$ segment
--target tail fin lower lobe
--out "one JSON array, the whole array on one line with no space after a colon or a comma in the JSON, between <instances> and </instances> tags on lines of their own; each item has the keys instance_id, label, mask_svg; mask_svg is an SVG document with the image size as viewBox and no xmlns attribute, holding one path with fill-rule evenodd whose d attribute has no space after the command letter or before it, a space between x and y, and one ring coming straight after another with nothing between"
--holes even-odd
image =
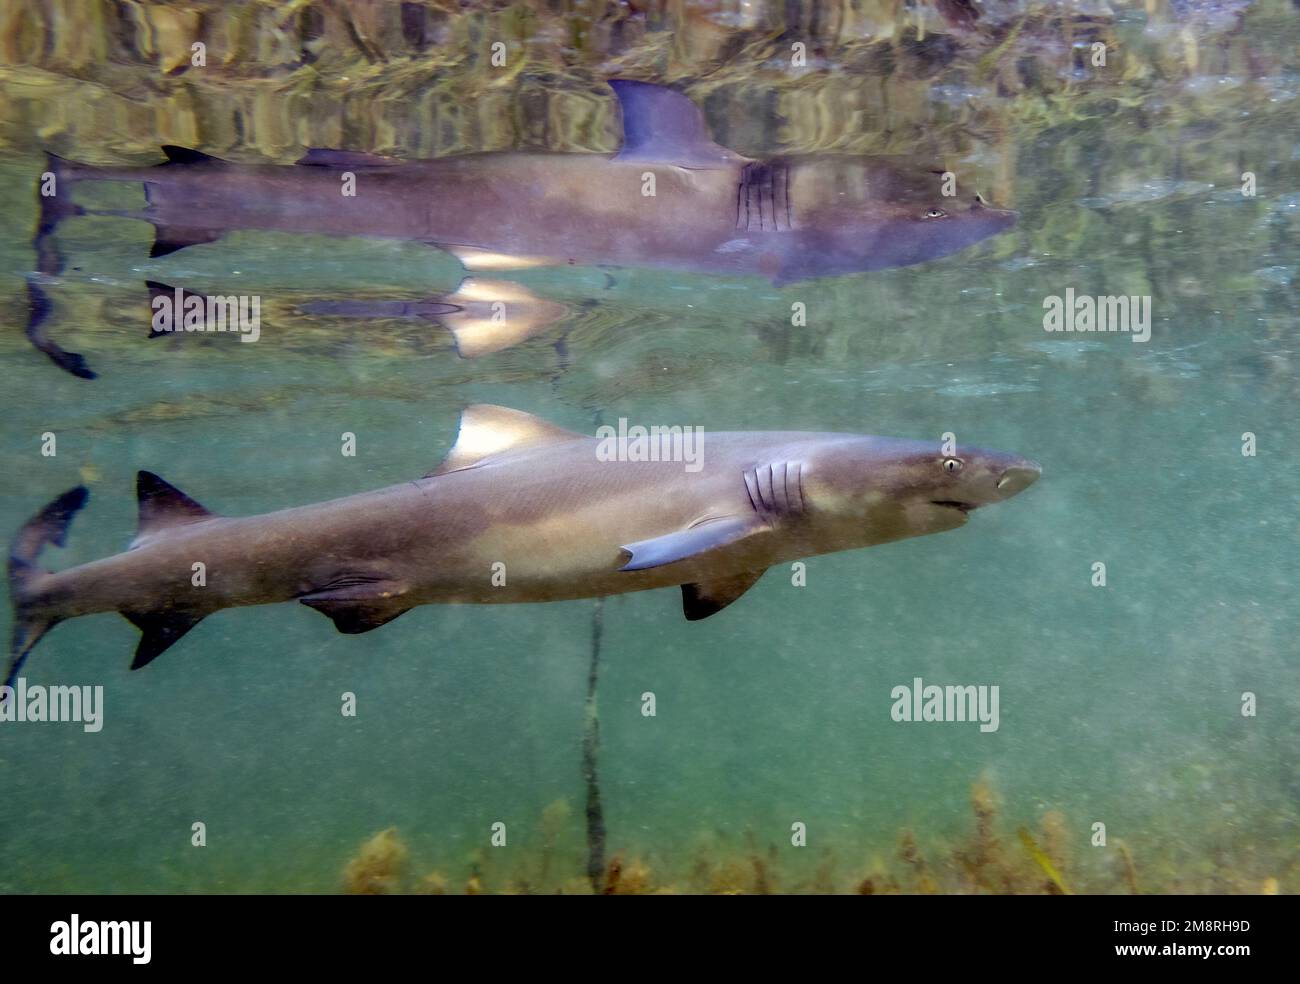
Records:
<instances>
[{"instance_id":1,"label":"tail fin lower lobe","mask_svg":"<svg viewBox=\"0 0 1300 984\"><path fill-rule=\"evenodd\" d=\"M20 528L10 545L7 569L11 600L14 612L9 664L4 685L12 686L29 653L44 634L62 618L46 609L40 603L35 589L40 580L49 574L36 563L41 552L49 543L63 547L72 518L84 506L89 494L85 486L77 486L54 499Z\"/></svg>"}]
</instances>

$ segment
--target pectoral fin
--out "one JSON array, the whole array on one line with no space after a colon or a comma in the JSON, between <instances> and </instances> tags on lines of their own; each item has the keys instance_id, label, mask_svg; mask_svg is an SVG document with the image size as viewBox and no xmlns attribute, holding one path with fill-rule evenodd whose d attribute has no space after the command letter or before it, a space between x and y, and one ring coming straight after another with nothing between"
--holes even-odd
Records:
<instances>
[{"instance_id":1,"label":"pectoral fin","mask_svg":"<svg viewBox=\"0 0 1300 984\"><path fill-rule=\"evenodd\" d=\"M626 545L621 548L632 556L619 570L634 571L657 567L686 559L735 542L764 528L754 515L726 517L710 520L671 534Z\"/></svg>"},{"instance_id":2,"label":"pectoral fin","mask_svg":"<svg viewBox=\"0 0 1300 984\"><path fill-rule=\"evenodd\" d=\"M687 620L696 621L709 617L731 604L753 586L761 577L764 571L759 570L742 573L733 577L698 583L685 584L681 585L684 614Z\"/></svg>"},{"instance_id":3,"label":"pectoral fin","mask_svg":"<svg viewBox=\"0 0 1300 984\"><path fill-rule=\"evenodd\" d=\"M299 597L299 601L331 618L339 632L347 634L360 634L382 626L410 610L412 606L401 600L408 589L406 584L395 580L371 579L359 576L343 578L321 590Z\"/></svg>"}]
</instances>

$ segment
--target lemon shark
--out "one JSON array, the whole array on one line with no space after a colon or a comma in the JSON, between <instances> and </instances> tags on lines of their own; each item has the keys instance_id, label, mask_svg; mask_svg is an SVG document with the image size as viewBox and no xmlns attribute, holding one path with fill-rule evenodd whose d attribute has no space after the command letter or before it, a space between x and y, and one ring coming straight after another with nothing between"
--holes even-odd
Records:
<instances>
[{"instance_id":1,"label":"lemon shark","mask_svg":"<svg viewBox=\"0 0 1300 984\"><path fill-rule=\"evenodd\" d=\"M243 229L417 241L448 250L472 273L557 265L603 265L664 268L716 275L757 275L778 284L919 263L952 254L1013 226L1017 213L992 206L964 182L945 188L943 167L933 162L872 156L794 155L750 159L713 142L700 109L684 94L649 82L611 80L622 113L622 145L615 154L486 152L412 162L342 150L313 149L293 165L233 163L184 147L164 146L165 163L140 167L100 167L48 155L47 173L54 175L54 195L38 195L40 213L34 245L41 275L57 274L63 262L52 234L64 217L106 213L150 221L157 231L150 255L157 257ZM82 181L142 182L148 204L143 210L90 210L75 204L71 189ZM67 370L89 377L88 369L32 328L32 341Z\"/></svg>"},{"instance_id":2,"label":"lemon shark","mask_svg":"<svg viewBox=\"0 0 1300 984\"><path fill-rule=\"evenodd\" d=\"M417 480L340 499L243 518L217 516L151 472L138 473L139 532L127 551L56 573L38 567L38 555L48 543L63 545L70 520L88 499L84 486L63 493L23 526L11 544L8 571L14 613L9 682L44 632L65 619L117 610L143 631L131 668L144 667L210 614L225 608L296 601L323 612L344 634L369 632L419 605L434 603L526 603L568 600L679 586L686 619L703 620L737 600L774 564L954 529L966 523L971 510L1015 496L1039 478L1039 465L1012 454L961 447L946 455L940 443L837 433L769 432L704 433L693 468L632 453L610 457L604 439L568 431L524 412L478 404L464 410L456 442L438 468Z\"/></svg>"}]
</instances>

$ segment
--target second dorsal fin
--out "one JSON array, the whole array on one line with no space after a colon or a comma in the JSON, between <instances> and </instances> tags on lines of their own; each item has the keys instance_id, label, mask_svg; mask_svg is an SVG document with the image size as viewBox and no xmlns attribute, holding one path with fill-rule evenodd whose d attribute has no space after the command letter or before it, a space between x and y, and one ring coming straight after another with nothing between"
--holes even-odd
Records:
<instances>
[{"instance_id":1,"label":"second dorsal fin","mask_svg":"<svg viewBox=\"0 0 1300 984\"><path fill-rule=\"evenodd\" d=\"M137 535L131 547L138 546L148 538L169 529L214 518L214 514L181 491L151 472L139 471L137 477L137 490L139 517Z\"/></svg>"},{"instance_id":2,"label":"second dorsal fin","mask_svg":"<svg viewBox=\"0 0 1300 984\"><path fill-rule=\"evenodd\" d=\"M608 83L617 95L623 114L623 143L616 160L669 164L690 168L706 169L747 159L713 142L700 109L687 96L666 87L638 81L615 79Z\"/></svg>"},{"instance_id":3,"label":"second dorsal fin","mask_svg":"<svg viewBox=\"0 0 1300 984\"><path fill-rule=\"evenodd\" d=\"M441 464L424 477L432 477L473 467L498 454L549 444L558 444L584 439L585 435L561 428L531 414L495 405L475 404L465 408L462 414L457 440Z\"/></svg>"}]
</instances>

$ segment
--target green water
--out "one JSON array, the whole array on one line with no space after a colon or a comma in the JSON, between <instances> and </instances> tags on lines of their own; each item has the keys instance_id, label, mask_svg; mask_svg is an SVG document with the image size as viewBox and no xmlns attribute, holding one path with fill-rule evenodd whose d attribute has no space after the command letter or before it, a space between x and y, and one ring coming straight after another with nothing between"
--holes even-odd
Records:
<instances>
[{"instance_id":1,"label":"green water","mask_svg":"<svg viewBox=\"0 0 1300 984\"><path fill-rule=\"evenodd\" d=\"M1038 459L1044 477L1020 498L979 512L959 531L808 560L806 587L780 567L719 616L687 624L675 589L605 600L599 683L599 771L610 855L644 859L663 887L701 887L699 867L773 850L782 890L852 890L867 872L900 874L899 830L911 829L944 891L983 889L949 859L972 835L971 784L995 789L1007 864L1027 865L1014 832L1061 813L1067 879L1080 890L1125 891L1121 840L1146 891L1254 892L1300 886L1300 646L1296 602L1300 424L1294 296L1300 211L1294 9L1288 4L1113 6L1082 15L1048 4L988 4L980 34L886 5L671 6L641 16L518 4L451 15L428 5L428 42L391 11L362 26L380 57L364 58L325 12L303 28L320 57L305 68L261 34L269 6L236 4L205 22L210 41L242 37L241 58L172 76L144 46L160 8L134 6L135 45L105 26L113 8L20 2L0 20L0 167L3 426L0 529L12 531L57 493L84 481L93 495L49 565L67 567L121 551L135 533L134 472L152 469L219 514L245 515L373 489L427 473L451 445L462 405L502 403L581 431L618 418L728 430L843 431L968 442ZM594 601L544 605L424 607L366 636L342 636L319 613L291 604L219 612L141 672L127 670L139 633L112 613L68 622L45 638L23 671L29 683L103 685L106 724L96 735L71 724L0 724L0 891L332 892L364 839L394 826L410 850L406 886L437 869L457 891L476 870L489 891L579 885L585 861L581 756ZM421 244L247 233L150 261L150 226L123 219L80 217L59 228L67 268L50 282L51 334L100 372L93 382L63 374L23 340L35 183L46 150L104 164L155 160L158 143L181 142L237 159L291 161L306 144L422 155L489 149L609 150L617 141L612 104L599 81L619 73L676 84L702 104L718 140L747 154L939 149L1021 214L1014 231L932 264L795 284L632 269L532 270L509 278L570 307L570 317L522 345L478 360L459 359L445 329L422 321L305 317L294 306L315 299L424 297L456 287L457 261ZM149 340L144 279L265 297L262 340ZM1075 291L1152 296L1152 338L1045 333L1042 299ZM891 689L920 676L928 683L999 685L1001 727L891 721ZM498 33L520 45L522 66L496 76L476 48ZM1110 68L1071 67L1074 43L1112 42ZM780 60L799 36L821 53L794 79ZM357 434L357 456L339 454L341 433ZM792 823L807 824L808 846L791 845ZM57 456L41 456L43 433L57 434ZM191 846L193 823L206 824L207 847ZM490 845L495 822L507 824L507 846ZM356 718L339 713L347 691L357 694Z\"/></svg>"}]
</instances>

